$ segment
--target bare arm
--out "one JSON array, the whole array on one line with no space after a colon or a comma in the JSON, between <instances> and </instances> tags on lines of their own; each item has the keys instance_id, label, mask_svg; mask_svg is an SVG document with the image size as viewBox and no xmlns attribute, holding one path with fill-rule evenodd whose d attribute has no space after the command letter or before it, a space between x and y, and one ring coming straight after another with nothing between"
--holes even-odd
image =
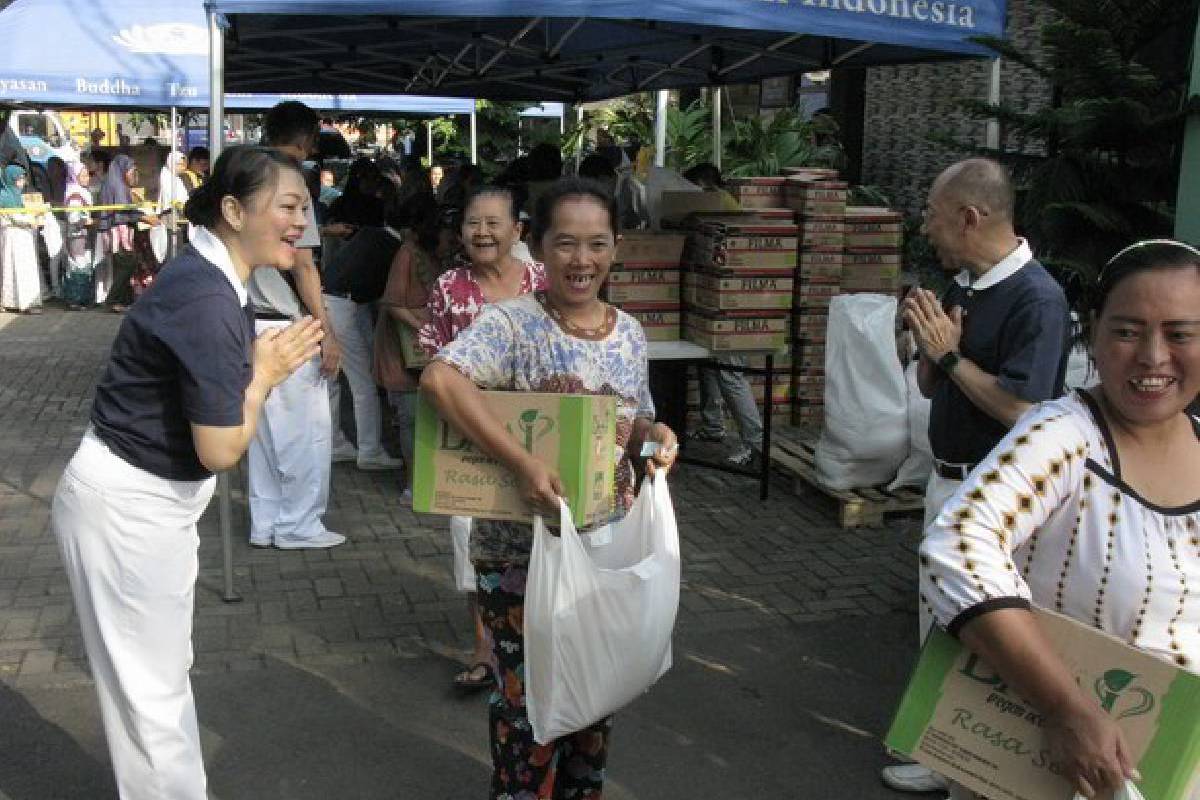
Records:
<instances>
[{"instance_id":1,"label":"bare arm","mask_svg":"<svg viewBox=\"0 0 1200 800\"><path fill-rule=\"evenodd\" d=\"M923 397L931 400L939 383L946 377L937 365L921 354L918 358L917 378L919 388Z\"/></svg>"},{"instance_id":2,"label":"bare arm","mask_svg":"<svg viewBox=\"0 0 1200 800\"><path fill-rule=\"evenodd\" d=\"M558 513L560 499L565 493L557 475L523 449L488 408L482 393L475 384L453 367L436 359L423 370L420 385L421 393L431 401L445 420L468 438L483 452L497 459L520 477L525 498L530 505L546 513Z\"/></svg>"},{"instance_id":3,"label":"bare arm","mask_svg":"<svg viewBox=\"0 0 1200 800\"><path fill-rule=\"evenodd\" d=\"M297 250L295 264L291 270L294 277L297 291L302 302L313 316L320 321L326 334L321 346L322 360L321 373L328 377L336 375L340 367L341 353L323 302L321 291L320 276L309 249L302 248Z\"/></svg>"},{"instance_id":4,"label":"bare arm","mask_svg":"<svg viewBox=\"0 0 1200 800\"><path fill-rule=\"evenodd\" d=\"M430 317L428 310L425 308L408 308L401 306L388 304L384 307L391 319L418 330L428 322Z\"/></svg>"},{"instance_id":5,"label":"bare arm","mask_svg":"<svg viewBox=\"0 0 1200 800\"><path fill-rule=\"evenodd\" d=\"M1083 693L1030 612L1022 609L1006 608L985 613L964 625L960 634L962 642L995 669L1006 682L1046 716L1046 727L1054 758L1061 761L1067 779L1084 795L1090 797L1110 793L1134 775L1133 763L1118 727L1095 700Z\"/></svg>"},{"instance_id":6,"label":"bare arm","mask_svg":"<svg viewBox=\"0 0 1200 800\"><path fill-rule=\"evenodd\" d=\"M1032 405L1002 388L996 376L986 372L966 358L961 358L950 374L950 377L973 403L987 414L1007 427L1011 427Z\"/></svg>"},{"instance_id":7,"label":"bare arm","mask_svg":"<svg viewBox=\"0 0 1200 800\"><path fill-rule=\"evenodd\" d=\"M243 424L236 427L217 427L191 423L192 438L198 458L203 466L213 472L223 471L236 465L247 448L256 430L259 414L271 387L256 373L246 391L243 407Z\"/></svg>"}]
</instances>

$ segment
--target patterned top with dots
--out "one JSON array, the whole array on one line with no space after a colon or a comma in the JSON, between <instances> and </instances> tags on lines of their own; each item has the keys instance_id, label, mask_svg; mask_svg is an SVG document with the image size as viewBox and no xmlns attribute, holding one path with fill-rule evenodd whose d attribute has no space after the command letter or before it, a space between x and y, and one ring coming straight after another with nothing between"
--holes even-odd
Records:
<instances>
[{"instance_id":1,"label":"patterned top with dots","mask_svg":"<svg viewBox=\"0 0 1200 800\"><path fill-rule=\"evenodd\" d=\"M1063 613L1187 669L1200 673L1200 498L1182 507L1163 507L1147 501L1123 481L1116 451L1095 401L1084 392L1040 404L1026 414L953 495L928 530L920 551L920 600L952 634L973 617L996 608L1038 606Z\"/></svg>"}]
</instances>

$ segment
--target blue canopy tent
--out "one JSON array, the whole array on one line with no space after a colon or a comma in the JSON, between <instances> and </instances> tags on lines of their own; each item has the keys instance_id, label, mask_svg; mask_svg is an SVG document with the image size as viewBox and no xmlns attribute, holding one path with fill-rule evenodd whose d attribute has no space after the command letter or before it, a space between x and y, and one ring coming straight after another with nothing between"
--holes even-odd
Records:
<instances>
[{"instance_id":1,"label":"blue canopy tent","mask_svg":"<svg viewBox=\"0 0 1200 800\"><path fill-rule=\"evenodd\" d=\"M0 80L0 103L27 104L40 107L209 108L209 87L207 22L202 0L105 0L17 0L0 12L0 41L4 42ZM361 93L314 94L244 93L225 96L225 106L232 111L265 110L283 99L298 99L319 110L393 114L470 114L475 106L469 98Z\"/></svg>"},{"instance_id":2,"label":"blue canopy tent","mask_svg":"<svg viewBox=\"0 0 1200 800\"><path fill-rule=\"evenodd\" d=\"M549 99L576 102L658 89L754 82L764 77L843 66L865 66L939 58L988 55L970 36L1004 34L1005 0L663 0L655 4L637 0L399 0L208 0L206 6L227 24L222 64L226 87L236 91L285 91L301 84L325 92L374 91L486 97L495 100Z\"/></svg>"}]
</instances>

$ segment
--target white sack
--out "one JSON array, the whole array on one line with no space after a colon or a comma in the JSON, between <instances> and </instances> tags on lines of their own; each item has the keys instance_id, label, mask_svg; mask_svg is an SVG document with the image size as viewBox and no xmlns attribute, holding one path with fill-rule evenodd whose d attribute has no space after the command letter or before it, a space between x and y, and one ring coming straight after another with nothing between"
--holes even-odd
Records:
<instances>
[{"instance_id":1,"label":"white sack","mask_svg":"<svg viewBox=\"0 0 1200 800\"><path fill-rule=\"evenodd\" d=\"M908 455L900 467L895 478L886 488L893 490L905 486L925 487L933 467L933 458L928 433L931 401L923 396L920 390L917 377L918 367L918 359L913 359L905 369L905 375L907 387L907 416L909 440Z\"/></svg>"},{"instance_id":2,"label":"white sack","mask_svg":"<svg viewBox=\"0 0 1200 800\"><path fill-rule=\"evenodd\" d=\"M1092 366L1087 347L1082 344L1075 344L1068 355L1068 361L1064 383L1064 391L1089 387L1098 382L1099 378Z\"/></svg>"},{"instance_id":3,"label":"white sack","mask_svg":"<svg viewBox=\"0 0 1200 800\"><path fill-rule=\"evenodd\" d=\"M469 542L472 525L472 518L463 516L450 516L450 529L453 546L453 575L456 589L465 592L473 592L477 590L476 581L476 574L470 559L469 548Z\"/></svg>"},{"instance_id":4,"label":"white sack","mask_svg":"<svg viewBox=\"0 0 1200 800\"><path fill-rule=\"evenodd\" d=\"M895 321L897 302L894 297L877 294L850 294L832 297L828 322L825 370L825 423L815 452L814 465L818 479L828 487L840 490L878 486L891 480L908 452L907 390L904 375L896 356Z\"/></svg>"},{"instance_id":5,"label":"white sack","mask_svg":"<svg viewBox=\"0 0 1200 800\"><path fill-rule=\"evenodd\" d=\"M601 546L588 546L576 531L565 502L560 515L561 536L553 537L540 517L535 518L533 544L526 587L524 617L526 706L536 742L543 743L583 729L620 709L648 689L671 665L671 637L678 607L680 584L680 559L678 529L665 477L660 470L653 479L644 481L636 501L625 518L611 526L611 539Z\"/></svg>"}]
</instances>

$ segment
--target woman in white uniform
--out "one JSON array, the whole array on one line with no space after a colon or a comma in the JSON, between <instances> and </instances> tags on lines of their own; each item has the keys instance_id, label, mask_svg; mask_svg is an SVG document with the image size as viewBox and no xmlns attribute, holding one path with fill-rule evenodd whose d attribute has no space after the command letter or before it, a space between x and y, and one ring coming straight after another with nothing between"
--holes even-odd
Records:
<instances>
[{"instance_id":1,"label":"woman in white uniform","mask_svg":"<svg viewBox=\"0 0 1200 800\"><path fill-rule=\"evenodd\" d=\"M1094 302L1090 343L1100 384L1033 407L967 479L929 528L921 548L921 597L940 623L998 671L1003 679L1046 716L1049 741L1068 780L1086 797L1106 795L1134 775L1134 765L1120 731L1096 698L1078 687L1029 611L1031 604L1070 616L1184 669L1200 673L1200 423L1185 411L1200 391L1200 251L1180 242L1157 240L1138 243L1118 253L1101 271Z\"/></svg>"},{"instance_id":2,"label":"woman in white uniform","mask_svg":"<svg viewBox=\"0 0 1200 800\"><path fill-rule=\"evenodd\" d=\"M308 194L297 165L270 149L248 146L231 148L218 159L212 179L193 195L185 210L196 234L124 319L97 390L88 431L60 481L52 504L52 525L61 549L95 683L121 798L204 800L207 790L189 674L198 541L196 523L214 493L214 472L234 466L246 450L268 391L316 353L323 332L310 318L255 338L244 287L255 264L289 269L305 225Z\"/></svg>"}]
</instances>

